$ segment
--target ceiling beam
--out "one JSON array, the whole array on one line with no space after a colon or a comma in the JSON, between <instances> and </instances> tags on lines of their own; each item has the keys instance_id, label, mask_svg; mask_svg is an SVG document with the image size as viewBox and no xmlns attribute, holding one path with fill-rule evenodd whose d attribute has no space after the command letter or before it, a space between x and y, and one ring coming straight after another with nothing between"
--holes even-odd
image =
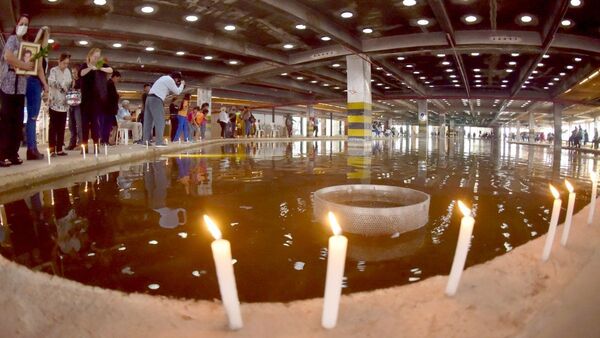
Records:
<instances>
[{"instance_id":1,"label":"ceiling beam","mask_svg":"<svg viewBox=\"0 0 600 338\"><path fill-rule=\"evenodd\" d=\"M155 23L148 20L133 17L110 14L99 16L69 16L61 14L46 13L32 18L32 23L38 27L43 26L50 26L53 30L68 29L68 32L74 33L89 34L92 38L95 32L100 32L109 38L111 33L134 35L150 39L157 38L192 46L201 46L215 50L241 55L263 59L287 65L288 56L284 53L246 42L242 42L211 32L185 28L180 25L163 22Z\"/></svg>"},{"instance_id":2,"label":"ceiling beam","mask_svg":"<svg viewBox=\"0 0 600 338\"><path fill-rule=\"evenodd\" d=\"M358 53L362 52L362 45L361 41L353 36L335 23L326 15L321 12L304 5L298 1L288 0L259 0L258 2L266 5L289 17L292 17L297 20L320 33L331 37L336 41L347 48L354 53Z\"/></svg>"}]
</instances>

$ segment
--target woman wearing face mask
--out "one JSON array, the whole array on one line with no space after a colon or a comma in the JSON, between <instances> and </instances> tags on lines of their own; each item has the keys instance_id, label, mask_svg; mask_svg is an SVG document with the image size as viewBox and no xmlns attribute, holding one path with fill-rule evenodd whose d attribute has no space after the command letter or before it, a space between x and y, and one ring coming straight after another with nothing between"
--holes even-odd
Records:
<instances>
[{"instance_id":1,"label":"woman wearing face mask","mask_svg":"<svg viewBox=\"0 0 600 338\"><path fill-rule=\"evenodd\" d=\"M70 58L69 54L64 53L60 56L58 66L54 67L50 70L50 74L48 80L50 86L49 99L49 113L50 117L49 140L49 146L52 156L63 156L68 155L63 150L65 128L67 113L69 110L69 106L66 101L66 95L73 82L69 68Z\"/></svg>"},{"instance_id":2,"label":"woman wearing face mask","mask_svg":"<svg viewBox=\"0 0 600 338\"><path fill-rule=\"evenodd\" d=\"M22 160L19 157L18 152L22 138L22 133L25 95L26 89L27 76L17 75L14 68L26 70L33 70L34 66L32 62L24 62L18 59L18 53L23 36L26 34L29 22L28 15L23 15L18 19L16 29L6 42L1 55L0 70L0 100L2 103L0 110L0 167L5 167L22 164Z\"/></svg>"},{"instance_id":3,"label":"woman wearing face mask","mask_svg":"<svg viewBox=\"0 0 600 338\"><path fill-rule=\"evenodd\" d=\"M81 65L79 69L79 75L81 83L81 90L82 100L80 105L82 122L82 138L81 143L87 146L90 128L94 144L98 144L101 130L101 118L103 118L103 111L106 106L108 97L107 82L107 74L112 74L113 70L106 64L102 62L101 50L98 48L92 48L88 53L87 58L87 62Z\"/></svg>"},{"instance_id":4,"label":"woman wearing face mask","mask_svg":"<svg viewBox=\"0 0 600 338\"><path fill-rule=\"evenodd\" d=\"M47 67L47 60L43 58L38 61L38 72L37 76L29 76L27 80L26 96L27 108L26 138L27 140L27 160L41 160L44 156L37 150L36 133L36 124L41 105L42 95L42 90L48 93L48 86L45 75L45 71ZM42 48L47 47L50 31L48 27L42 27L37 34L34 43L40 44Z\"/></svg>"}]
</instances>

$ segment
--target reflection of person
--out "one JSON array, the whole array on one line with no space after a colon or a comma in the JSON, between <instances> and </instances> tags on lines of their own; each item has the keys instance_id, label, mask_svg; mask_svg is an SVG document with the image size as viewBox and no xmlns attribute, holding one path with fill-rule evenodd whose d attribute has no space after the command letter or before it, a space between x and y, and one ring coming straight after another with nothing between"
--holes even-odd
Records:
<instances>
[{"instance_id":1,"label":"reflection of person","mask_svg":"<svg viewBox=\"0 0 600 338\"><path fill-rule=\"evenodd\" d=\"M102 57L100 48L92 48L88 53L86 63L80 65L78 76L81 78L81 91L82 99L81 103L82 129L82 139L81 143L87 145L90 129L92 138L94 143L98 144L101 135L101 125L100 120L106 106L107 96L107 75L112 73L113 69L104 63L101 67L99 62Z\"/></svg>"},{"instance_id":2,"label":"reflection of person","mask_svg":"<svg viewBox=\"0 0 600 338\"><path fill-rule=\"evenodd\" d=\"M26 16L21 16L18 20L14 31L6 41L1 56L4 62L1 63L0 74L0 100L2 103L0 110L0 167L7 167L11 165L17 165L23 163L19 157L18 152L22 138L22 132L24 108L27 76L17 75L14 68L25 70L34 70L33 63L26 63L18 59L17 55L23 38L27 31L30 19Z\"/></svg>"},{"instance_id":3,"label":"reflection of person","mask_svg":"<svg viewBox=\"0 0 600 338\"><path fill-rule=\"evenodd\" d=\"M30 76L27 80L26 98L27 106L27 119L26 128L27 150L27 160L41 160L44 156L37 150L36 133L36 125L41 106L42 94L42 90L47 93L49 89L45 73L47 70L48 63L46 58L38 60L37 76ZM43 48L48 46L48 41L50 32L48 27L42 27L38 32L34 41L35 43L40 45Z\"/></svg>"},{"instance_id":4,"label":"reflection of person","mask_svg":"<svg viewBox=\"0 0 600 338\"><path fill-rule=\"evenodd\" d=\"M71 73L69 69L70 55L64 53L60 56L58 66L54 67L50 70L50 74L48 80L50 86L49 97L50 104L49 111L50 118L49 139L49 144L50 150L53 155L63 156L67 155L63 150L65 127L67 114L69 107L66 102L66 93L71 88L72 82Z\"/></svg>"}]
</instances>

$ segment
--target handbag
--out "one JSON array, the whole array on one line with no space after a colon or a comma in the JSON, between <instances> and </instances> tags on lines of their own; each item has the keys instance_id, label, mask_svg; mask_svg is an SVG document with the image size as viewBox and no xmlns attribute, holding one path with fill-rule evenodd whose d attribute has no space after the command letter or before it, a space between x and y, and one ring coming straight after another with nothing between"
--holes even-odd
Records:
<instances>
[{"instance_id":1,"label":"handbag","mask_svg":"<svg viewBox=\"0 0 600 338\"><path fill-rule=\"evenodd\" d=\"M81 104L81 91L79 90L69 90L66 95L66 100L68 105L71 106L77 106Z\"/></svg>"}]
</instances>

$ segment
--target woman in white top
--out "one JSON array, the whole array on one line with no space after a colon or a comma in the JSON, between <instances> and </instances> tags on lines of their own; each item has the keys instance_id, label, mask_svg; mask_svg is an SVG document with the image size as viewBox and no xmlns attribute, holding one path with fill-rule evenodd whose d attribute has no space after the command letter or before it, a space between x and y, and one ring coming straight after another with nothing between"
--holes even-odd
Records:
<instances>
[{"instance_id":1,"label":"woman in white top","mask_svg":"<svg viewBox=\"0 0 600 338\"><path fill-rule=\"evenodd\" d=\"M225 108L224 106L220 108L219 119L218 117L218 122L221 128L221 138L224 138L225 134L225 130L228 122L229 122L229 118L227 113L226 106Z\"/></svg>"},{"instance_id":2,"label":"woman in white top","mask_svg":"<svg viewBox=\"0 0 600 338\"><path fill-rule=\"evenodd\" d=\"M69 54L64 53L60 56L58 66L54 67L50 70L50 74L48 78L48 83L50 88L49 93L49 113L50 117L49 130L49 146L52 156L64 156L68 154L63 151L65 127L67 114L69 110L69 106L66 101L66 95L72 84L72 75L69 68L70 58Z\"/></svg>"}]
</instances>

